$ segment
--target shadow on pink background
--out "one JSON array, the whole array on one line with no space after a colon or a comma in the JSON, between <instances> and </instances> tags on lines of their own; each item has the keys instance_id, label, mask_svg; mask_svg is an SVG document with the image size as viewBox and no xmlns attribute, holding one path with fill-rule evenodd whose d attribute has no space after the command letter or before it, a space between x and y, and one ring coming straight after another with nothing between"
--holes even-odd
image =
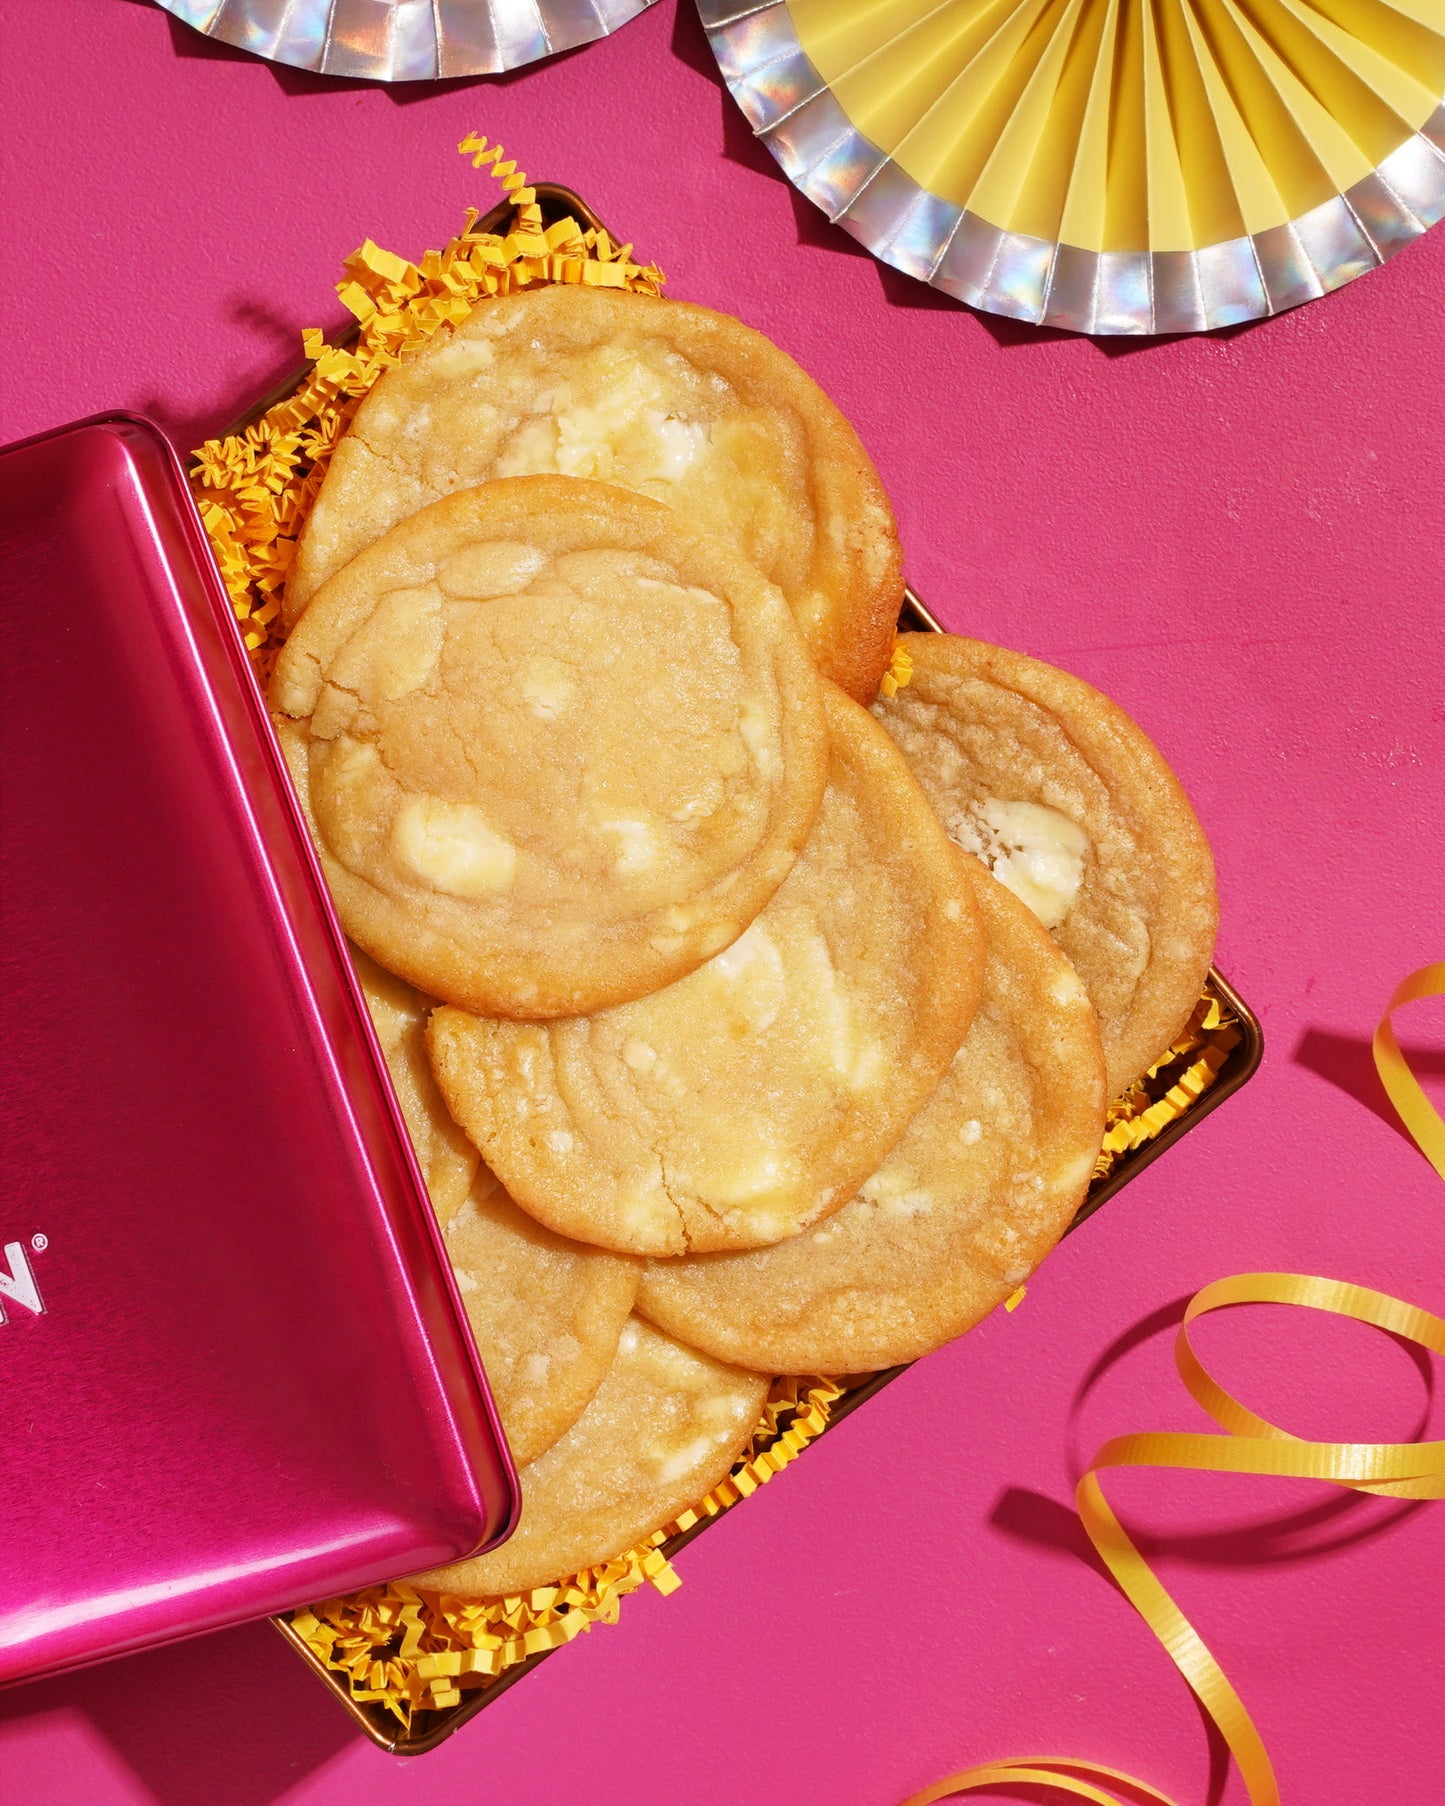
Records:
<instances>
[{"instance_id":1,"label":"shadow on pink background","mask_svg":"<svg viewBox=\"0 0 1445 1806\"><path fill-rule=\"evenodd\" d=\"M921 1364L685 1553L680 1593L630 1599L620 1626L584 1636L433 1755L404 1764L367 1747L266 1624L10 1692L0 1699L0 1793L7 1806L268 1806L271 1801L678 1805L885 1806L964 1762L1041 1750L1097 1757L1196 1803L1242 1801L1181 1680L1083 1544L1070 1504L1074 1478L1103 1437L1133 1428L1208 1428L1174 1378L1168 1341L1188 1295L1225 1272L1281 1268L1355 1280L1445 1310L1445 1192L1390 1120L1369 1056L1369 1034L1398 977L1445 952L1445 497L1439 429L1445 236L1436 232L1363 281L1283 318L1208 338L1097 343L982 317L877 265L787 186L722 89L689 3L659 6L610 40L509 78L390 92L286 72L205 44L142 0L0 0L6 55L4 440L116 405L151 412L184 447L222 426L298 360L301 327L338 324L337 266L362 237L414 255L495 193L452 149L469 128L500 139L531 175L569 183L670 273L673 292L736 312L792 350L857 424L895 497L913 583L950 625L1068 665L1134 712L1180 770L1216 845L1222 897L1221 966L1263 1018L1268 1050L1259 1076L1071 1238L1030 1285L1025 1305ZM1254 1713L1292 1806L1434 1806L1445 1743L1438 1703L1445 1521L1428 1509L1237 1477L1125 1475L1110 1492ZM1374 1440L1441 1432L1431 1373L1391 1338L1305 1313L1262 1308L1207 1321L1198 1338L1224 1385L1298 1434ZM1445 1011L1423 1004L1396 1019L1438 1097L1445 1066Z\"/></svg>"}]
</instances>

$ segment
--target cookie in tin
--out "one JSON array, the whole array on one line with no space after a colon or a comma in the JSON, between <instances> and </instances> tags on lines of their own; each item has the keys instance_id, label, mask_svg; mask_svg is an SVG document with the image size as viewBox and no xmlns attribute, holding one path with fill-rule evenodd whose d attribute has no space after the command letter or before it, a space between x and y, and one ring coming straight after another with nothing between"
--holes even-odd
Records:
<instances>
[{"instance_id":1,"label":"cookie in tin","mask_svg":"<svg viewBox=\"0 0 1445 1806\"><path fill-rule=\"evenodd\" d=\"M559 473L613 483L668 503L688 526L732 543L785 593L818 668L864 703L871 700L887 663L902 592L901 555L891 508L873 465L850 424L811 378L772 341L732 317L700 306L612 289L549 284L480 303L457 328L446 327L378 379L338 446L307 521L283 598L287 621L295 622L325 579L396 523L447 493L501 476Z\"/></svg>"},{"instance_id":2,"label":"cookie in tin","mask_svg":"<svg viewBox=\"0 0 1445 1806\"><path fill-rule=\"evenodd\" d=\"M1016 652L948 634L911 633L899 637L913 669L907 685L874 705L874 714L897 742L952 838L1027 902L1073 963L1099 1016L1112 1096L1125 1092L1176 1039L1198 1001L1210 965L1218 925L1211 849L1183 787L1154 743L1122 709L1078 677Z\"/></svg>"},{"instance_id":3,"label":"cookie in tin","mask_svg":"<svg viewBox=\"0 0 1445 1806\"><path fill-rule=\"evenodd\" d=\"M282 651L270 690L274 721L346 932L384 966L433 996L477 1011L532 1018L579 1014L636 997L679 978L736 940L786 877L812 826L827 775L827 733L818 683L782 594L729 548L693 535L661 504L598 482L543 476L505 479L443 498L401 523L340 570L316 597Z\"/></svg>"}]
</instances>

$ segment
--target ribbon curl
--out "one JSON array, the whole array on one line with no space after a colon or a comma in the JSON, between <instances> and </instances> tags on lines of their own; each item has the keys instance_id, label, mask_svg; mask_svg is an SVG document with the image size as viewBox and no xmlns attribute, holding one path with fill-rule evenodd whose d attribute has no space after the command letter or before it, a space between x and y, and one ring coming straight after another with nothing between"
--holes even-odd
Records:
<instances>
[{"instance_id":1,"label":"ribbon curl","mask_svg":"<svg viewBox=\"0 0 1445 1806\"><path fill-rule=\"evenodd\" d=\"M1402 981L1394 993L1373 1038L1373 1054L1380 1080L1407 1130L1441 1178L1445 1180L1445 1123L1433 1108L1397 1044L1391 1020L1394 1011L1405 1004L1433 996L1445 995L1445 960L1421 968Z\"/></svg>"},{"instance_id":2,"label":"ribbon curl","mask_svg":"<svg viewBox=\"0 0 1445 1806\"><path fill-rule=\"evenodd\" d=\"M1205 1287L1191 1299L1175 1341L1175 1363L1186 1389L1226 1434L1155 1432L1114 1437L1102 1446L1078 1484L1075 1503L1086 1532L1120 1587L1168 1653L1224 1737L1254 1806L1279 1806L1279 1788L1266 1749L1249 1714L1218 1663L1133 1543L1103 1493L1100 1473L1127 1466L1316 1479L1359 1492L1415 1500L1445 1500L1445 1441L1343 1444L1303 1440L1257 1415L1225 1391L1204 1368L1189 1339L1190 1325L1212 1310L1266 1302L1315 1309L1372 1325L1445 1358L1445 1320L1388 1294L1340 1281L1288 1273L1252 1273L1225 1278ZM910 1796L901 1806L928 1806L958 1794L1006 1784L1042 1784L1101 1806L1127 1806L1110 1787L1124 1785L1158 1806L1179 1806L1171 1797L1126 1773L1096 1762L1040 1755L983 1763L957 1772ZM1389 1018L1404 1003L1445 993L1445 961L1413 973L1399 985L1374 1036L1374 1055L1382 1082L1404 1125L1439 1174L1445 1179L1445 1127L1400 1051Z\"/></svg>"}]
</instances>

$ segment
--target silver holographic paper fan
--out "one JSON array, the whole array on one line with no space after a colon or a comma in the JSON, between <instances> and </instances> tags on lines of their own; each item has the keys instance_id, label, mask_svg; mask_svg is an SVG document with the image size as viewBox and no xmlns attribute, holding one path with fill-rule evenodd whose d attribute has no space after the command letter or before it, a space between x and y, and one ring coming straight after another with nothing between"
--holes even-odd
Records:
<instances>
[{"instance_id":1,"label":"silver holographic paper fan","mask_svg":"<svg viewBox=\"0 0 1445 1806\"><path fill-rule=\"evenodd\" d=\"M1336 288L1382 263L1445 213L1445 0L697 0L727 87L797 188L882 260L985 311L1093 335L1201 332L1278 312Z\"/></svg>"},{"instance_id":2,"label":"silver holographic paper fan","mask_svg":"<svg viewBox=\"0 0 1445 1806\"><path fill-rule=\"evenodd\" d=\"M159 0L171 14L209 36L267 59L330 76L398 82L431 80L503 72L604 37L652 5L656 0Z\"/></svg>"}]
</instances>

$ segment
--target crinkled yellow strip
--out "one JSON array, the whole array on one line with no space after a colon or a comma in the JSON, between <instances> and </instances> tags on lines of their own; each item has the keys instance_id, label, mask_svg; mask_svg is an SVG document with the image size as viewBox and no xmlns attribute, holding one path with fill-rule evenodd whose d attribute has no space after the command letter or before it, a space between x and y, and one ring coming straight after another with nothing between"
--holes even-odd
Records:
<instances>
[{"instance_id":1,"label":"crinkled yellow strip","mask_svg":"<svg viewBox=\"0 0 1445 1806\"><path fill-rule=\"evenodd\" d=\"M420 1590L400 1581L295 1613L291 1625L326 1667L346 1676L352 1700L383 1705L407 1729L418 1710L443 1710L460 1704L464 1690L476 1689L534 1655L559 1647L597 1622L616 1623L621 1599L647 1582L666 1595L682 1583L663 1552L666 1543L747 1496L779 1472L829 1424L832 1406L847 1388L831 1378L776 1379L747 1450L724 1481L690 1509L618 1558L522 1596L479 1600Z\"/></svg>"},{"instance_id":2,"label":"crinkled yellow strip","mask_svg":"<svg viewBox=\"0 0 1445 1806\"><path fill-rule=\"evenodd\" d=\"M880 681L880 694L886 699L892 699L899 691L910 683L913 673L913 663L910 653L895 639L889 668Z\"/></svg>"},{"instance_id":3,"label":"crinkled yellow strip","mask_svg":"<svg viewBox=\"0 0 1445 1806\"><path fill-rule=\"evenodd\" d=\"M478 301L546 283L573 283L659 294L665 278L655 266L636 263L631 244L615 245L607 233L566 217L546 227L534 191L496 145L470 133L458 148L480 168L488 165L515 209L509 229L503 234L476 231L479 212L469 208L462 233L414 264L367 241L346 261L337 294L359 325L344 344L328 345L319 329L302 333L304 353L313 365L294 392L242 433L205 443L194 455L191 478L196 500L249 651L264 678L280 644L279 600L299 534L331 457L360 400L383 372L445 325L463 321Z\"/></svg>"},{"instance_id":4,"label":"crinkled yellow strip","mask_svg":"<svg viewBox=\"0 0 1445 1806\"><path fill-rule=\"evenodd\" d=\"M1233 1049L1238 1046L1243 1035L1235 1018L1220 1000L1205 992L1181 1035L1135 1086L1113 1102L1107 1114L1105 1132L1095 1167L1095 1181L1111 1172L1126 1153L1157 1137L1165 1128L1185 1114L1214 1083Z\"/></svg>"}]
</instances>

